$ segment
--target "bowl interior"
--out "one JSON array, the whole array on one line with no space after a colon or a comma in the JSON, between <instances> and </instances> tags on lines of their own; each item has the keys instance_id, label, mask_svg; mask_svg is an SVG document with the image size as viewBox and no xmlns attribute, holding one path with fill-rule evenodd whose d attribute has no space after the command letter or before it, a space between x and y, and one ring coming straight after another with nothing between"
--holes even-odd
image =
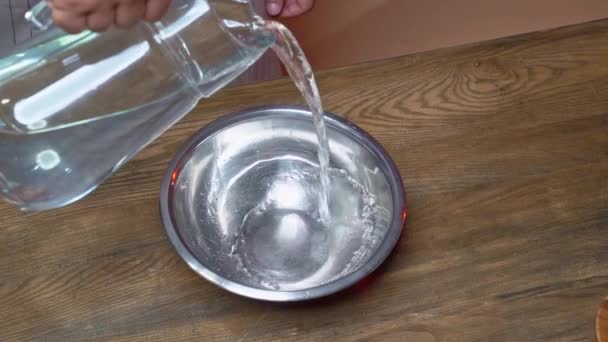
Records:
<instances>
[{"instance_id":1,"label":"bowl interior","mask_svg":"<svg viewBox=\"0 0 608 342\"><path fill-rule=\"evenodd\" d=\"M375 254L390 230L395 230L395 211L403 210L395 200L397 190L386 160L362 133L334 117L327 117L331 156L330 222L323 222L319 219L318 202L320 187L316 137L310 113L302 110L280 111L267 110L232 117L205 129L178 158L169 188L168 210L173 228L181 242L196 261L217 278L255 289L278 291L299 291L321 286L347 276L361 268Z\"/></svg>"}]
</instances>

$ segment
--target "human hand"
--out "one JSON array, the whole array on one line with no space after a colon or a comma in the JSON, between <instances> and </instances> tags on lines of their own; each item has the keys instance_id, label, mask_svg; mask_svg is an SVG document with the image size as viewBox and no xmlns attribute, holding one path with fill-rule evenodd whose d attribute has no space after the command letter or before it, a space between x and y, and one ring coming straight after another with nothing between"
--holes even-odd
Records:
<instances>
[{"instance_id":1,"label":"human hand","mask_svg":"<svg viewBox=\"0 0 608 342\"><path fill-rule=\"evenodd\" d=\"M98 32L103 31L112 26L123 28L129 28L141 20L145 20L151 22L159 20L167 11L170 4L171 0L49 0L49 7L51 8L54 23L68 33L78 33L87 29Z\"/></svg>"},{"instance_id":2,"label":"human hand","mask_svg":"<svg viewBox=\"0 0 608 342\"><path fill-rule=\"evenodd\" d=\"M49 6L52 10L53 20L55 24L69 33L78 33L87 29L98 32L103 31L112 26L123 28L129 28L141 20L153 22L159 20L168 10L171 0L49 0ZM308 11L313 7L315 0L265 0L268 14L272 16L291 17L300 15Z\"/></svg>"},{"instance_id":3,"label":"human hand","mask_svg":"<svg viewBox=\"0 0 608 342\"><path fill-rule=\"evenodd\" d=\"M290 17L298 16L307 12L312 9L312 8L316 0L266 0L266 9L269 15L283 17L283 18Z\"/></svg>"}]
</instances>

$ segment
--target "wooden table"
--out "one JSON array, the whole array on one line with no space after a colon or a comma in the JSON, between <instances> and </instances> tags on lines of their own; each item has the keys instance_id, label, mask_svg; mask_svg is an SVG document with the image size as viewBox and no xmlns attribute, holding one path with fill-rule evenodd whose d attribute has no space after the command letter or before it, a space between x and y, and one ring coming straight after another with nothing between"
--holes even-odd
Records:
<instances>
[{"instance_id":1,"label":"wooden table","mask_svg":"<svg viewBox=\"0 0 608 342\"><path fill-rule=\"evenodd\" d=\"M376 277L332 298L304 304L278 305L243 299L216 288L190 271L173 250L159 221L158 198L160 180L174 151L196 130L221 115L245 107L266 104L302 102L288 80L229 89L203 104L139 155L91 196L65 209L24 216L5 203L0 208L0 340L35 340L64 341L80 339L119 340L214 340L239 341L299 340L440 341L481 340L501 341L593 340L595 312L608 291L608 21L604 21L319 73L319 82L327 109L351 119L379 139L399 166L409 194L410 214L406 237Z\"/></svg>"}]
</instances>

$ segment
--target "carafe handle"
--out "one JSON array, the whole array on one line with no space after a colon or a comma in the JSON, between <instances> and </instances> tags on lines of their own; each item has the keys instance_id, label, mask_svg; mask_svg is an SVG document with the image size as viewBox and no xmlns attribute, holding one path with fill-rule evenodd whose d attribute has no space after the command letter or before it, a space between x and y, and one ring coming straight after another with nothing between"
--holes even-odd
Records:
<instances>
[{"instance_id":1,"label":"carafe handle","mask_svg":"<svg viewBox=\"0 0 608 342\"><path fill-rule=\"evenodd\" d=\"M53 25L52 12L46 1L43 0L29 10L25 15L25 19L30 22L33 26L39 30L45 30L49 28Z\"/></svg>"}]
</instances>

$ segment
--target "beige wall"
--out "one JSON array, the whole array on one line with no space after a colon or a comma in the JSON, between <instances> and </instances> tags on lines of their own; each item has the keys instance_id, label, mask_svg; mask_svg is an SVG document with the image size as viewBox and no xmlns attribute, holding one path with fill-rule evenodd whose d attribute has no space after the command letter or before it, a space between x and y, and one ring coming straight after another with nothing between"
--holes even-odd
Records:
<instances>
[{"instance_id":1,"label":"beige wall","mask_svg":"<svg viewBox=\"0 0 608 342\"><path fill-rule=\"evenodd\" d=\"M284 21L294 32L306 51L314 67L318 69L340 66L484 40L589 21L608 17L608 0L388 0L317 0L317 4L311 13L299 18Z\"/></svg>"}]
</instances>

